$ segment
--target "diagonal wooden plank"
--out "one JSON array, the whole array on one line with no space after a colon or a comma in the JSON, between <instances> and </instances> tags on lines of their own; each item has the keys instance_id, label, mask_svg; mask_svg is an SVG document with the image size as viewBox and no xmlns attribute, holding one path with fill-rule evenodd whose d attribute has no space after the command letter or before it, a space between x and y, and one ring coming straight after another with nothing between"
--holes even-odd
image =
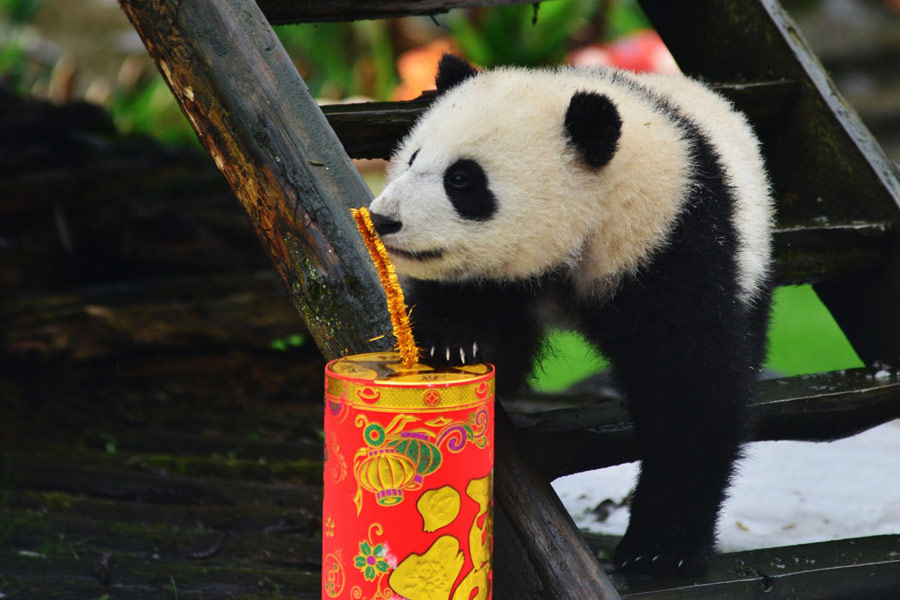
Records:
<instances>
[{"instance_id":1,"label":"diagonal wooden plank","mask_svg":"<svg viewBox=\"0 0 900 600\"><path fill-rule=\"evenodd\" d=\"M128 1L121 3L205 147L247 213L317 343L327 356L386 348L388 341L368 343L374 332L383 333L389 330L381 291L347 209L366 202L372 197L328 126L273 31L253 3L166 2Z\"/></svg>"},{"instance_id":2,"label":"diagonal wooden plank","mask_svg":"<svg viewBox=\"0 0 900 600\"><path fill-rule=\"evenodd\" d=\"M327 358L373 348L366 340L389 331L382 293L349 218L348 205L366 204L371 196L256 3L239 0L120 0L121 6L137 30L182 109L249 216L265 248L277 267L320 350ZM618 597L566 512L562 510L549 483L537 475L513 440L512 429L504 430L500 420L497 438L497 461L507 469L497 475L497 488L505 490L499 500L515 530L534 534L519 539L531 556L552 567L544 570L546 588L559 591L557 598L586 599ZM518 503L525 499L546 504L540 507L557 518L526 523ZM568 540L568 547L550 546L559 552L548 553L544 540ZM568 565L585 568L573 571Z\"/></svg>"},{"instance_id":3,"label":"diagonal wooden plank","mask_svg":"<svg viewBox=\"0 0 900 600\"><path fill-rule=\"evenodd\" d=\"M749 82L785 78L798 82L798 99L777 136L766 143L767 164L773 179L781 220L790 222L813 216L841 222L870 219L900 222L900 179L896 166L888 159L851 106L842 97L792 21L776 0L737 2L733 0L701 0L689 3L675 3L664 0L641 0L641 4L684 72L711 81L738 76ZM886 267L861 273L842 282L828 282L815 288L830 309L862 359L869 365L877 361L900 364L900 311L895 310L900 292L900 239L892 246Z\"/></svg>"}]
</instances>

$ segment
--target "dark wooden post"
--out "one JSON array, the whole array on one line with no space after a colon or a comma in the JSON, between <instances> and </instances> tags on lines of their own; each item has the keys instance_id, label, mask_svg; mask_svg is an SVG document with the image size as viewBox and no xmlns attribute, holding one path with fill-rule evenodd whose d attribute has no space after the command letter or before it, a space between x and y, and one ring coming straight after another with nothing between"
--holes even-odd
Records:
<instances>
[{"instance_id":1,"label":"dark wooden post","mask_svg":"<svg viewBox=\"0 0 900 600\"><path fill-rule=\"evenodd\" d=\"M246 0L119 0L200 139L244 208L325 357L376 349L366 340L389 331L383 294L353 226L348 207L366 204L371 196L257 5ZM511 427L501 411L498 426L497 498L532 561L539 565L542 583L555 599L592 599L619 597L547 482L524 459Z\"/></svg>"},{"instance_id":2,"label":"dark wooden post","mask_svg":"<svg viewBox=\"0 0 900 600\"><path fill-rule=\"evenodd\" d=\"M121 3L198 136L247 213L314 339L326 356L385 349L391 343L386 338L372 344L366 340L391 331L384 308L384 295L368 263L368 257L348 210L367 203L372 197L333 133L268 23L253 2L158 2L125 0Z\"/></svg>"},{"instance_id":3,"label":"dark wooden post","mask_svg":"<svg viewBox=\"0 0 900 600\"><path fill-rule=\"evenodd\" d=\"M777 0L738 2L730 0L697 0L688 4L659 0L640 0L643 8L686 74L713 81L786 79L798 81L798 97L776 136L767 145L767 159L779 205L779 219L784 224L818 216L831 225L868 220L896 223L900 217L900 176L850 105L844 100L794 24ZM819 283L815 288L862 359L870 365L877 361L900 365L900 312L896 309L900 283L900 244L893 244L887 264L844 280Z\"/></svg>"}]
</instances>

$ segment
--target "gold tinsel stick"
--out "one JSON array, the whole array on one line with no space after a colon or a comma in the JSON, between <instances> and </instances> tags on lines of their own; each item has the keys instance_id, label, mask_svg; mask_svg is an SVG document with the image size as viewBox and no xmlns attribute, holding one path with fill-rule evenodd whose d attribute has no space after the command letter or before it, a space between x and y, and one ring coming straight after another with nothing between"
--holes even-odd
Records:
<instances>
[{"instance_id":1,"label":"gold tinsel stick","mask_svg":"<svg viewBox=\"0 0 900 600\"><path fill-rule=\"evenodd\" d=\"M358 209L352 209L352 213L359 231L378 272L381 283L386 293L387 303L394 334L396 338L396 349L400 354L403 367L412 368L418 364L419 349L416 345L413 336L408 312L403 293L394 268L387 251L377 235L368 210L363 207Z\"/></svg>"}]
</instances>

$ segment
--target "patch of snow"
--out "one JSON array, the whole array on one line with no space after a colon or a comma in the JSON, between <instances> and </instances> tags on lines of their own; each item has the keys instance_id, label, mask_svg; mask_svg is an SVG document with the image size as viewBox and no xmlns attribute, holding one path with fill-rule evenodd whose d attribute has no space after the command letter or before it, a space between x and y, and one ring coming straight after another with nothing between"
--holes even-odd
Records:
<instances>
[{"instance_id":1,"label":"patch of snow","mask_svg":"<svg viewBox=\"0 0 900 600\"><path fill-rule=\"evenodd\" d=\"M721 551L734 551L900 532L900 420L895 420L850 438L828 443L794 442L757 442L749 445L720 517L718 546ZM638 473L638 463L627 464L561 478L552 483L578 526L595 533L624 535L628 520L628 507L613 508L605 520L599 521L592 509L608 498L619 504L634 487Z\"/></svg>"},{"instance_id":2,"label":"patch of snow","mask_svg":"<svg viewBox=\"0 0 900 600\"><path fill-rule=\"evenodd\" d=\"M46 556L42 553L37 552L28 550L19 550L17 554L24 557L37 558L46 558Z\"/></svg>"},{"instance_id":3,"label":"patch of snow","mask_svg":"<svg viewBox=\"0 0 900 600\"><path fill-rule=\"evenodd\" d=\"M875 373L874 378L878 380L885 380L890 378L891 377L891 373L887 370L883 369L881 369Z\"/></svg>"}]
</instances>

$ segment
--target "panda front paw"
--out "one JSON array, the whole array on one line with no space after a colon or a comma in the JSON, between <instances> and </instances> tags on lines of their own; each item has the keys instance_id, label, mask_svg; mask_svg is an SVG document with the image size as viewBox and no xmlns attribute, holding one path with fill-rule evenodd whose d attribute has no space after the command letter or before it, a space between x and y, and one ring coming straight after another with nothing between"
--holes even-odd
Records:
<instances>
[{"instance_id":1,"label":"panda front paw","mask_svg":"<svg viewBox=\"0 0 900 600\"><path fill-rule=\"evenodd\" d=\"M483 349L476 340L471 342L453 343L449 343L435 342L427 345L423 344L424 358L424 362L433 365L438 365L457 366L481 362L483 361Z\"/></svg>"},{"instance_id":2,"label":"panda front paw","mask_svg":"<svg viewBox=\"0 0 900 600\"><path fill-rule=\"evenodd\" d=\"M707 570L712 549L704 545L699 546L686 540L676 540L670 539L663 542L658 540L642 540L626 535L615 550L613 558L615 567L623 573L640 574L662 577L683 577L701 575Z\"/></svg>"}]
</instances>

